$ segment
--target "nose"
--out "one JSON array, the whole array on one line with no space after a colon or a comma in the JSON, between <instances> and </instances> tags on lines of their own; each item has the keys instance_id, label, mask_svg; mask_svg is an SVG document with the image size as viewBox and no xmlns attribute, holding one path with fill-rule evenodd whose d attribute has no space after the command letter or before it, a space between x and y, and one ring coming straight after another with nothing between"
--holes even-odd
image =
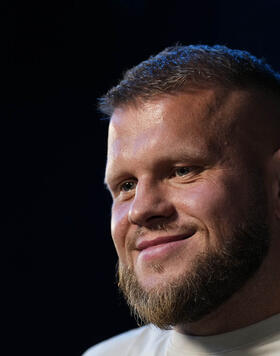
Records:
<instances>
[{"instance_id":1,"label":"nose","mask_svg":"<svg viewBox=\"0 0 280 356\"><path fill-rule=\"evenodd\" d=\"M175 208L168 197L165 189L161 189L159 185L146 183L142 183L138 182L135 195L130 207L128 215L128 219L130 223L135 224L139 226L150 226L148 225L163 223L167 221L172 217L175 212Z\"/></svg>"}]
</instances>

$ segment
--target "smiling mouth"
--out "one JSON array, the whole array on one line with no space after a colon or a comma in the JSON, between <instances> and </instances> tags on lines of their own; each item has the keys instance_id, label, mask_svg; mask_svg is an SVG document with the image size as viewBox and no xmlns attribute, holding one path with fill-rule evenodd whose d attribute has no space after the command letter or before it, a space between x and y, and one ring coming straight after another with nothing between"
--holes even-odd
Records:
<instances>
[{"instance_id":1,"label":"smiling mouth","mask_svg":"<svg viewBox=\"0 0 280 356\"><path fill-rule=\"evenodd\" d=\"M193 228L190 232L184 234L165 236L160 236L152 240L141 240L136 244L136 248L139 252L140 251L153 247L161 245L169 244L170 243L188 239L189 238L194 235L195 231Z\"/></svg>"},{"instance_id":2,"label":"smiling mouth","mask_svg":"<svg viewBox=\"0 0 280 356\"><path fill-rule=\"evenodd\" d=\"M186 247L186 240L190 239L195 234L196 230L193 229L187 233L175 235L164 236L160 236L155 238L151 240L147 240L143 239L137 241L136 245L136 249L139 253L137 259L140 264L152 263L156 260L161 261L168 259L172 256L178 256L179 251Z\"/></svg>"}]
</instances>

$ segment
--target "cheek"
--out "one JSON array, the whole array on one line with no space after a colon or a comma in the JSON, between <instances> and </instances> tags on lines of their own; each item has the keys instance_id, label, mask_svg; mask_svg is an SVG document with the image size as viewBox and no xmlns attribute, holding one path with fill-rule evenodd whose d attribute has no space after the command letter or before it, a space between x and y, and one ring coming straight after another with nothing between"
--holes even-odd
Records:
<instances>
[{"instance_id":1,"label":"cheek","mask_svg":"<svg viewBox=\"0 0 280 356\"><path fill-rule=\"evenodd\" d=\"M111 228L111 232L114 244L118 255L122 262L125 258L125 245L126 237L128 230L128 219L127 219L129 207L128 204L122 204L122 206L119 206L113 205L112 209Z\"/></svg>"},{"instance_id":2,"label":"cheek","mask_svg":"<svg viewBox=\"0 0 280 356\"><path fill-rule=\"evenodd\" d=\"M240 210L237 206L238 204L237 200L241 198L232 185L226 184L223 182L204 181L199 184L195 184L191 187L189 186L185 194L180 196L180 200L188 210L188 213L198 219L204 226L208 230L223 230L228 223L232 224L237 220L240 215Z\"/></svg>"}]
</instances>

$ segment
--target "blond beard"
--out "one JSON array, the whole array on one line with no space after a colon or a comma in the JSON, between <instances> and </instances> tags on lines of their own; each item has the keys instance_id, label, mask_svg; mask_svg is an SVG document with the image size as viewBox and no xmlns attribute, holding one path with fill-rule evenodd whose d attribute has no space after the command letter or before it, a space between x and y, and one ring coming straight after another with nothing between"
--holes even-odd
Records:
<instances>
[{"instance_id":1,"label":"blond beard","mask_svg":"<svg viewBox=\"0 0 280 356\"><path fill-rule=\"evenodd\" d=\"M119 264L118 269L118 285L139 325L151 323L163 329L169 329L173 326L199 320L221 305L246 283L249 278L255 274L267 253L269 244L269 233L267 225L255 221L243 230L236 231L232 237L226 240L225 246L217 251L209 250L196 256L191 267L185 273L170 281L166 281L160 285L149 290L145 290L138 281L134 271L125 265ZM154 273L164 274L164 268L160 265L154 265Z\"/></svg>"}]
</instances>

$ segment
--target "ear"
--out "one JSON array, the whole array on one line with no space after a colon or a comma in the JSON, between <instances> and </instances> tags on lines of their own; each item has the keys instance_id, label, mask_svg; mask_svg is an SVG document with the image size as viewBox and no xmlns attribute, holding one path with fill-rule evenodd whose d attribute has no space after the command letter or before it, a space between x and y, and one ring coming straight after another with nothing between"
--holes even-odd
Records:
<instances>
[{"instance_id":1,"label":"ear","mask_svg":"<svg viewBox=\"0 0 280 356\"><path fill-rule=\"evenodd\" d=\"M280 149L278 149L273 155L272 159L271 172L271 176L272 190L275 215L280 221Z\"/></svg>"}]
</instances>

